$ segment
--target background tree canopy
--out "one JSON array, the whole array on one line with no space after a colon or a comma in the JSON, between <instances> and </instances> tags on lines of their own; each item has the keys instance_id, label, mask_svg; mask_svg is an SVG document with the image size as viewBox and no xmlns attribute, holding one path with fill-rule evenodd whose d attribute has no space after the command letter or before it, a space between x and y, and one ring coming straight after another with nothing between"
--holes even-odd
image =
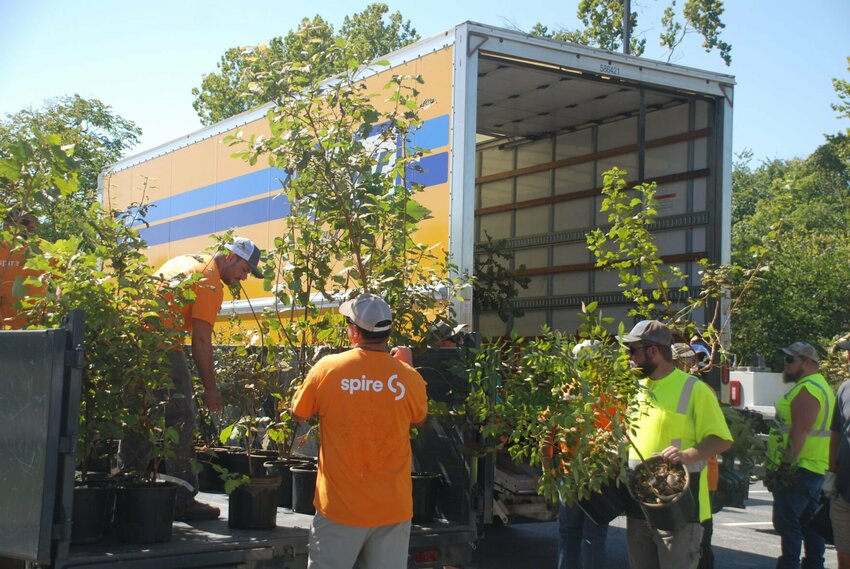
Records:
<instances>
[{"instance_id":1,"label":"background tree canopy","mask_svg":"<svg viewBox=\"0 0 850 569\"><path fill-rule=\"evenodd\" d=\"M264 76L269 77L273 66L298 61L308 61L314 55L333 43L336 38L344 38L353 60L360 65L420 39L409 20L404 20L399 12L390 13L387 4L373 2L361 12L345 17L339 32L335 32L332 25L318 15L303 19L298 29L272 39L265 45L229 48L217 63L218 71L204 76L200 87L191 90L195 98L193 105L204 125L212 124L276 99L279 94L273 81L255 82L251 77ZM319 71L329 77L343 71L347 61Z\"/></svg>"},{"instance_id":2,"label":"background tree canopy","mask_svg":"<svg viewBox=\"0 0 850 569\"><path fill-rule=\"evenodd\" d=\"M668 63L672 58L675 50L689 35L698 34L703 38L702 45L706 52L716 50L727 66L731 64L731 45L719 38L725 26L721 19L724 9L722 0L687 0L681 4L681 10L677 9L676 1L672 0L663 13L659 43L668 50ZM576 14L584 27L578 30L550 30L543 23L537 23L531 30L530 34L616 51L621 48L623 41L623 31L624 9L623 0L580 0ZM645 52L646 38L638 38L638 14L631 11L629 53L640 56Z\"/></svg>"},{"instance_id":3,"label":"background tree canopy","mask_svg":"<svg viewBox=\"0 0 850 569\"><path fill-rule=\"evenodd\" d=\"M767 264L753 283L752 290L744 297L733 321L733 351L746 361L761 353L775 369L780 369L776 348L800 339L829 349L835 337L850 332L850 177L850 130L826 136L826 142L805 159L772 160L753 168L750 164L752 154L745 153L739 156L733 174L732 212L732 256L734 262L746 268L753 268L754 256L763 252ZM850 117L850 82L834 78L833 83L840 103L831 105L840 117ZM764 243L764 236L776 228L778 237Z\"/></svg>"},{"instance_id":4,"label":"background tree canopy","mask_svg":"<svg viewBox=\"0 0 850 569\"><path fill-rule=\"evenodd\" d=\"M87 99L75 94L48 100L41 109L27 108L0 120L0 165L4 166L4 171L0 171L0 189L3 193L5 208L19 206L37 215L41 221L38 232L47 239L77 235L86 230L81 224L87 210L97 203L97 182L99 174L109 165L119 160L124 152L137 144L142 131L134 123L115 114L110 106L96 99ZM64 179L70 168L74 170L75 183L71 191L66 184L62 191L50 191L58 180ZM43 184L42 191L35 191L34 185ZM36 178L39 172L45 175L43 179Z\"/></svg>"}]
</instances>

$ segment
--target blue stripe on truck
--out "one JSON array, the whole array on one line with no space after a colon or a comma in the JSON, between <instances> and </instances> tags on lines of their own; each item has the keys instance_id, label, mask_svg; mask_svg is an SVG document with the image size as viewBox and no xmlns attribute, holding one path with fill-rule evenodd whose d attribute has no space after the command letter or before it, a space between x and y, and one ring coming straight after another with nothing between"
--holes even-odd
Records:
<instances>
[{"instance_id":1,"label":"blue stripe on truck","mask_svg":"<svg viewBox=\"0 0 850 569\"><path fill-rule=\"evenodd\" d=\"M424 172L418 172L414 171L412 166L408 166L407 170L409 179L414 183L419 183L426 187L444 183L448 180L448 152L442 152L442 153L426 156L420 159L418 163Z\"/></svg>"},{"instance_id":2,"label":"blue stripe on truck","mask_svg":"<svg viewBox=\"0 0 850 569\"><path fill-rule=\"evenodd\" d=\"M139 233L149 246L225 231L233 227L242 227L284 218L288 215L290 209L286 196L277 192L274 196L268 196L251 201L206 212L140 229ZM424 157L418 163L424 172L415 172L409 167L408 172L409 178L412 182L430 186L445 183L448 178L448 153L445 152ZM265 187L253 193L265 193L269 190ZM263 185L262 180L255 180L258 184ZM268 173L272 170L267 168L264 172ZM202 207L198 203L194 209Z\"/></svg>"},{"instance_id":3,"label":"blue stripe on truck","mask_svg":"<svg viewBox=\"0 0 850 569\"><path fill-rule=\"evenodd\" d=\"M274 168L267 168L262 170L212 184L165 198L152 202L145 219L148 223L152 223L196 211L213 207L217 205L247 198L267 193L271 190L280 188L279 179L285 178L285 173L282 169Z\"/></svg>"},{"instance_id":4,"label":"blue stripe on truck","mask_svg":"<svg viewBox=\"0 0 850 569\"><path fill-rule=\"evenodd\" d=\"M169 242L225 231L233 227L241 227L284 218L290 210L287 198L282 195L271 197L265 197L257 200L215 210L139 230L140 235L147 243L149 247Z\"/></svg>"},{"instance_id":5,"label":"blue stripe on truck","mask_svg":"<svg viewBox=\"0 0 850 569\"><path fill-rule=\"evenodd\" d=\"M145 219L149 223L155 223L163 220L226 203L260 195L280 188L280 182L286 175L282 169L274 168L268 168L191 190L152 202ZM408 135L408 143L419 148L429 150L446 146L449 141L449 115L442 115L425 121L420 129ZM424 176L418 173L416 181L427 186L445 182L446 178L441 180L437 172L443 164L440 160L436 160L429 169L432 173ZM422 161L423 169L426 162L438 155L424 157ZM141 225L142 221L137 221L136 225Z\"/></svg>"},{"instance_id":6,"label":"blue stripe on truck","mask_svg":"<svg viewBox=\"0 0 850 569\"><path fill-rule=\"evenodd\" d=\"M420 128L407 136L408 145L422 149L431 150L439 148L448 145L449 139L449 115L442 115L432 119L426 120Z\"/></svg>"}]
</instances>

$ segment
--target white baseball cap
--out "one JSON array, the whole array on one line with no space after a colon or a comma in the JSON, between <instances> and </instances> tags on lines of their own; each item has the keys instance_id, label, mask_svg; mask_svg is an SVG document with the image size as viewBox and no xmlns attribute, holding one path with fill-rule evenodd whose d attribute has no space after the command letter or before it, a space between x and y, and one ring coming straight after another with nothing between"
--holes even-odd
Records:
<instances>
[{"instance_id":1,"label":"white baseball cap","mask_svg":"<svg viewBox=\"0 0 850 569\"><path fill-rule=\"evenodd\" d=\"M262 251L250 239L239 237L235 237L232 243L225 245L227 249L247 262L253 275L258 278L263 278L263 273L259 270L258 265Z\"/></svg>"},{"instance_id":2,"label":"white baseball cap","mask_svg":"<svg viewBox=\"0 0 850 569\"><path fill-rule=\"evenodd\" d=\"M354 299L344 302L339 308L340 313L348 318L360 328L373 332L383 332L389 330L392 324L392 314L389 305L382 299L378 296L370 293L362 293Z\"/></svg>"}]
</instances>

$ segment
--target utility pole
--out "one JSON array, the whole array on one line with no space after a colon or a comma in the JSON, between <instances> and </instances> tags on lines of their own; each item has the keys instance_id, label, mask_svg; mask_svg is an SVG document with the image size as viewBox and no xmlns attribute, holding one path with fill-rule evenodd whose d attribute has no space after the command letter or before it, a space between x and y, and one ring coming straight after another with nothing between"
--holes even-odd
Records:
<instances>
[{"instance_id":1,"label":"utility pole","mask_svg":"<svg viewBox=\"0 0 850 569\"><path fill-rule=\"evenodd\" d=\"M623 0L624 4L623 9L623 53L628 55L630 51L630 0Z\"/></svg>"}]
</instances>

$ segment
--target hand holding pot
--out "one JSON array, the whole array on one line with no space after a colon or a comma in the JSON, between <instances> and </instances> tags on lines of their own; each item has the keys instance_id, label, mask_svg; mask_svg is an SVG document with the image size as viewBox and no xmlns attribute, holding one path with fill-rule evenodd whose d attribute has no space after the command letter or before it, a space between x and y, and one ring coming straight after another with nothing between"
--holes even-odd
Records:
<instances>
[{"instance_id":1,"label":"hand holding pot","mask_svg":"<svg viewBox=\"0 0 850 569\"><path fill-rule=\"evenodd\" d=\"M684 456L682 451L678 447L674 446L669 446L663 450L660 454L662 457L673 463L684 463Z\"/></svg>"}]
</instances>

